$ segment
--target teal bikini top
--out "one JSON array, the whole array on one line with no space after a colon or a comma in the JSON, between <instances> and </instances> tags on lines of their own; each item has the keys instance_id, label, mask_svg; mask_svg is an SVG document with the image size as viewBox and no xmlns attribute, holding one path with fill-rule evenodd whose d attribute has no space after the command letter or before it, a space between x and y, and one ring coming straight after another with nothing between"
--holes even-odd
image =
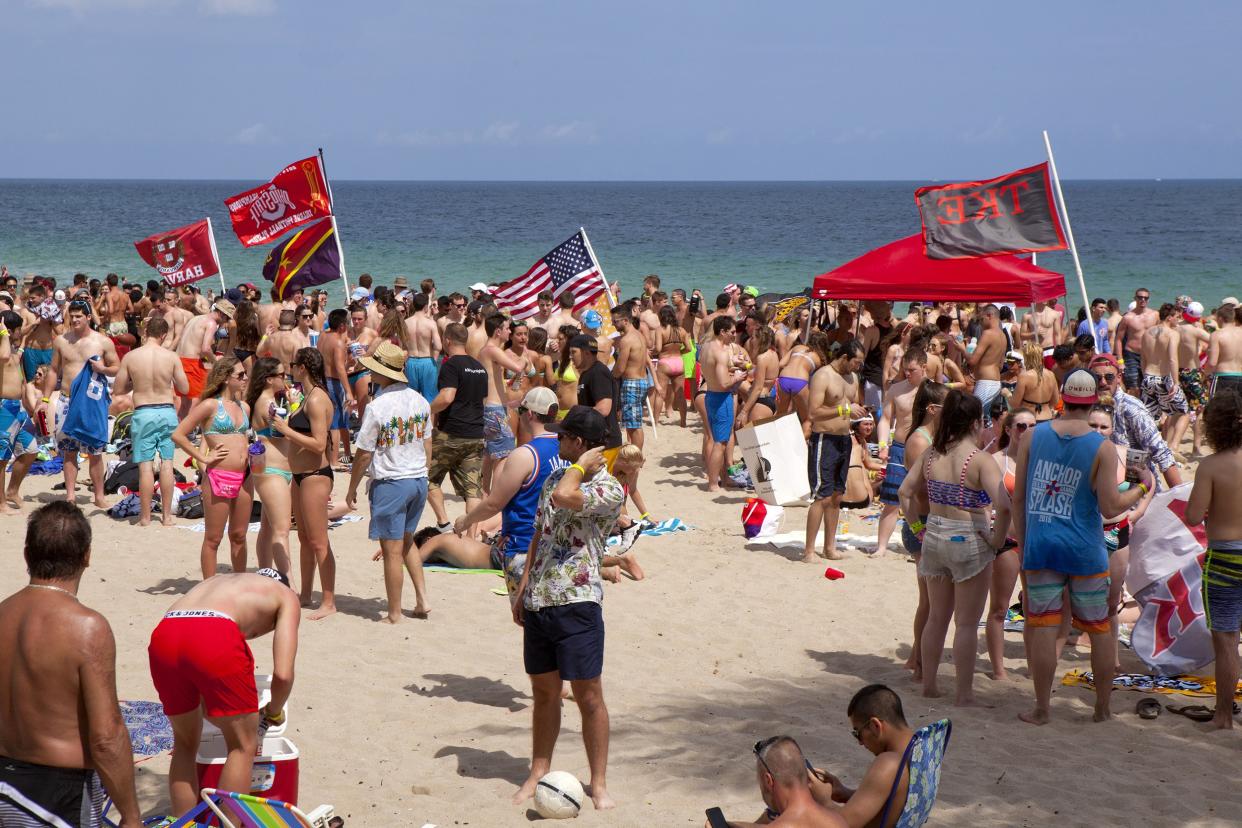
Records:
<instances>
[{"instance_id":1,"label":"teal bikini top","mask_svg":"<svg viewBox=\"0 0 1242 828\"><path fill-rule=\"evenodd\" d=\"M218 435L241 434L245 433L246 429L245 422L240 425L236 424L226 409L222 400L217 399L217 408L205 433Z\"/></svg>"}]
</instances>

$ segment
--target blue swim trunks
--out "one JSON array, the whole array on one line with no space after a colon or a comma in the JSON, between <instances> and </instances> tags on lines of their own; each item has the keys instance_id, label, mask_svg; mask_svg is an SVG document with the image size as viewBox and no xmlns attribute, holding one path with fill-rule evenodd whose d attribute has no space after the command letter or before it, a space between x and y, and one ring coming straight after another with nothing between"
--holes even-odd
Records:
<instances>
[{"instance_id":1,"label":"blue swim trunks","mask_svg":"<svg viewBox=\"0 0 1242 828\"><path fill-rule=\"evenodd\" d=\"M333 414L329 430L349 429L349 413L347 407L346 391L342 382L336 378L326 377L326 390L332 402L333 408Z\"/></svg>"},{"instance_id":2,"label":"blue swim trunks","mask_svg":"<svg viewBox=\"0 0 1242 828\"><path fill-rule=\"evenodd\" d=\"M135 409L130 424L130 435L132 443L132 460L137 463L153 461L157 455L166 460L173 459L174 447L171 437L179 423L175 407L171 404L140 405Z\"/></svg>"},{"instance_id":3,"label":"blue swim trunks","mask_svg":"<svg viewBox=\"0 0 1242 828\"><path fill-rule=\"evenodd\" d=\"M429 402L435 399L438 392L438 367L436 361L429 357L407 357L405 371L409 387L417 391Z\"/></svg>"},{"instance_id":4,"label":"blue swim trunks","mask_svg":"<svg viewBox=\"0 0 1242 828\"><path fill-rule=\"evenodd\" d=\"M638 429L643 427L643 407L651 384L646 377L637 379L622 379L620 385L620 426L627 429Z\"/></svg>"},{"instance_id":5,"label":"blue swim trunks","mask_svg":"<svg viewBox=\"0 0 1242 828\"><path fill-rule=\"evenodd\" d=\"M889 505L899 505L898 492L907 475L907 470L904 464L904 443L893 442L889 449L887 464L884 478L881 482L879 498L882 503Z\"/></svg>"},{"instance_id":6,"label":"blue swim trunks","mask_svg":"<svg viewBox=\"0 0 1242 828\"><path fill-rule=\"evenodd\" d=\"M1210 541L1203 564L1202 593L1206 623L1212 632L1238 632L1242 624L1242 541Z\"/></svg>"},{"instance_id":7,"label":"blue swim trunks","mask_svg":"<svg viewBox=\"0 0 1242 828\"><path fill-rule=\"evenodd\" d=\"M53 354L53 349L40 349L28 347L22 351L22 365L25 377L27 381L33 380L38 367L42 365L51 365Z\"/></svg>"},{"instance_id":8,"label":"blue swim trunks","mask_svg":"<svg viewBox=\"0 0 1242 828\"><path fill-rule=\"evenodd\" d=\"M488 456L494 459L504 459L515 449L516 442L508 421L507 409L504 405L484 404L484 413L483 436L485 443L485 448Z\"/></svg>"},{"instance_id":9,"label":"blue swim trunks","mask_svg":"<svg viewBox=\"0 0 1242 828\"><path fill-rule=\"evenodd\" d=\"M7 462L13 458L37 451L37 441L32 422L20 401L5 399L0 402L0 461Z\"/></svg>"},{"instance_id":10,"label":"blue swim trunks","mask_svg":"<svg viewBox=\"0 0 1242 828\"><path fill-rule=\"evenodd\" d=\"M705 392L705 404L711 436L714 442L727 444L731 436L735 419L734 408L734 396L732 392L709 391Z\"/></svg>"}]
</instances>

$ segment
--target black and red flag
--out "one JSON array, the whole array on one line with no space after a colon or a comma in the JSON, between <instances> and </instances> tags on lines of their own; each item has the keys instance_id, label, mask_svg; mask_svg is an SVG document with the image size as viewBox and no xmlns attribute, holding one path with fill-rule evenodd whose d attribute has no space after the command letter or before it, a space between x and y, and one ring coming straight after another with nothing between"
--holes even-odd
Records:
<instances>
[{"instance_id":1,"label":"black and red flag","mask_svg":"<svg viewBox=\"0 0 1242 828\"><path fill-rule=\"evenodd\" d=\"M1054 201L1047 162L989 180L924 187L915 191L915 200L921 215L926 255L931 258L946 259L1061 250L1067 247Z\"/></svg>"}]
</instances>

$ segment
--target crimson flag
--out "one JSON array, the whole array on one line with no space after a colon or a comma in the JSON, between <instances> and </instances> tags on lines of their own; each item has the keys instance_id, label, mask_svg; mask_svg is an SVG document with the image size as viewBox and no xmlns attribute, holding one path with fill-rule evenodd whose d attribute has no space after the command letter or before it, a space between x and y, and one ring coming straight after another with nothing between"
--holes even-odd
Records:
<instances>
[{"instance_id":1,"label":"crimson flag","mask_svg":"<svg viewBox=\"0 0 1242 828\"><path fill-rule=\"evenodd\" d=\"M295 289L302 289L326 283L341 277L340 254L332 220L323 220L297 232L272 250L268 255L262 270L264 278L273 283L281 300Z\"/></svg>"},{"instance_id":2,"label":"crimson flag","mask_svg":"<svg viewBox=\"0 0 1242 828\"><path fill-rule=\"evenodd\" d=\"M550 291L555 299L568 290L575 299L573 310L577 312L591 305L606 289L601 271L590 250L584 231L580 230L536 262L525 274L500 285L494 295L496 306L516 319L523 319L534 315L538 310L537 296L541 291Z\"/></svg>"},{"instance_id":3,"label":"crimson flag","mask_svg":"<svg viewBox=\"0 0 1242 828\"><path fill-rule=\"evenodd\" d=\"M209 220L204 219L183 227L153 235L134 244L140 256L160 273L167 284L173 286L183 285L217 275L220 270Z\"/></svg>"},{"instance_id":4,"label":"crimson flag","mask_svg":"<svg viewBox=\"0 0 1242 828\"><path fill-rule=\"evenodd\" d=\"M318 156L313 156L288 165L268 183L226 199L234 231L243 245L249 247L269 243L287 231L333 214L325 177Z\"/></svg>"},{"instance_id":5,"label":"crimson flag","mask_svg":"<svg viewBox=\"0 0 1242 828\"><path fill-rule=\"evenodd\" d=\"M1053 198L1047 163L1042 163L991 180L924 187L915 191L915 200L921 215L926 253L929 258L944 259L973 257L1067 249Z\"/></svg>"}]
</instances>

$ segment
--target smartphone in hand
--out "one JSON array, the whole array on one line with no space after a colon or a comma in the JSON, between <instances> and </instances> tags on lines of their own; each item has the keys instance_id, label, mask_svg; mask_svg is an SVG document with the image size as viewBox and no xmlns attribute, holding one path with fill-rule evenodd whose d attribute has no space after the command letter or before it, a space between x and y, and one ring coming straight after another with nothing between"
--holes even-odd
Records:
<instances>
[{"instance_id":1,"label":"smartphone in hand","mask_svg":"<svg viewBox=\"0 0 1242 828\"><path fill-rule=\"evenodd\" d=\"M706 810L706 815L711 828L728 828L728 823L724 817L722 810L718 807L713 807Z\"/></svg>"}]
</instances>

